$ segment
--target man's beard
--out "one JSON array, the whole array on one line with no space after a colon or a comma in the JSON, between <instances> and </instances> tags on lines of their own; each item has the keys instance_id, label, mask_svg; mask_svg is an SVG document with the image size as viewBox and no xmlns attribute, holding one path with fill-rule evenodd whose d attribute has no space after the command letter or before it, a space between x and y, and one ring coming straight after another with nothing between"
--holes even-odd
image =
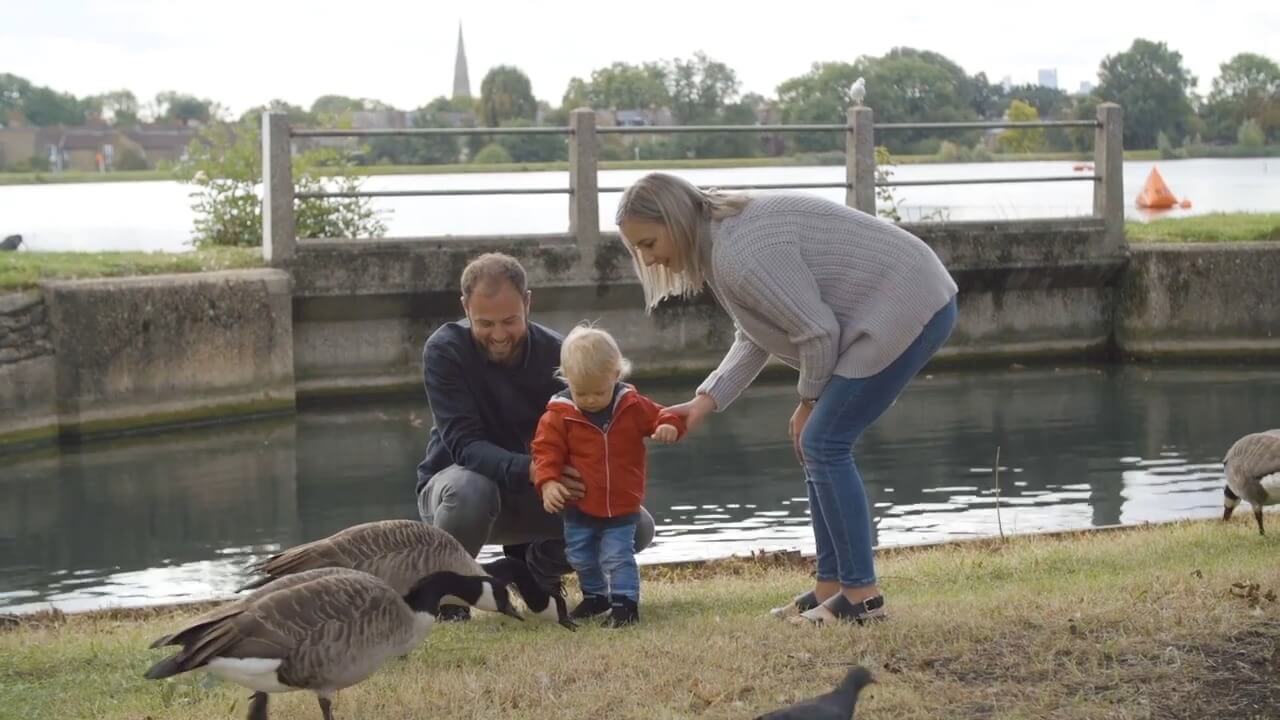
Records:
<instances>
[{"instance_id":1,"label":"man's beard","mask_svg":"<svg viewBox=\"0 0 1280 720\"><path fill-rule=\"evenodd\" d=\"M527 336L517 342L506 345L506 354L496 355L487 343L477 343L488 361L495 364L505 366L512 366L517 364L522 359L527 341Z\"/></svg>"}]
</instances>

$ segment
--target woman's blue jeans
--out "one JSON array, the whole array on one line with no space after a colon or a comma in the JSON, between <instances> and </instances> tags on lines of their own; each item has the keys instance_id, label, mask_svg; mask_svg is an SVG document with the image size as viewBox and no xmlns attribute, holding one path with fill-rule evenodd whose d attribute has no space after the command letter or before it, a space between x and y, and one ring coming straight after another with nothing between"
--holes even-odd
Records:
<instances>
[{"instance_id":1,"label":"woman's blue jeans","mask_svg":"<svg viewBox=\"0 0 1280 720\"><path fill-rule=\"evenodd\" d=\"M957 306L955 298L936 313L909 347L892 363L876 375L855 379L833 376L816 403L801 435L801 449L806 475L811 517L816 543L818 581L838 581L844 587L861 587L876 583L870 509L863 482L854 461L853 448L861 434L892 405L903 390L950 336L956 320Z\"/></svg>"}]
</instances>

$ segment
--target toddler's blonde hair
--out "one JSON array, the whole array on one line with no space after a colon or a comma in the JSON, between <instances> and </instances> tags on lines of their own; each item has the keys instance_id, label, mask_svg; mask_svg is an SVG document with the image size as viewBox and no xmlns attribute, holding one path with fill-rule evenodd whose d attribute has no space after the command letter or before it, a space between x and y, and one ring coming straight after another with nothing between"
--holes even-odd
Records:
<instances>
[{"instance_id":1,"label":"toddler's blonde hair","mask_svg":"<svg viewBox=\"0 0 1280 720\"><path fill-rule=\"evenodd\" d=\"M562 379L577 379L596 378L618 372L620 379L628 376L632 368L630 361L623 356L614 338L606 331L598 328L589 323L581 323L572 329L562 342L559 368L556 375Z\"/></svg>"}]
</instances>

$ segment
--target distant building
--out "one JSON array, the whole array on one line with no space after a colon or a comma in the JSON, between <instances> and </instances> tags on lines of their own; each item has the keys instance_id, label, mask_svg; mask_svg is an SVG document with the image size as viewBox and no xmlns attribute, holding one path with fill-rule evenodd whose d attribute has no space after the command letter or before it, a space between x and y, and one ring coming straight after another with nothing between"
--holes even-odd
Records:
<instances>
[{"instance_id":1,"label":"distant building","mask_svg":"<svg viewBox=\"0 0 1280 720\"><path fill-rule=\"evenodd\" d=\"M461 23L459 23L457 46L454 73L454 78L452 99L470 99L471 95L467 62L465 53Z\"/></svg>"},{"instance_id":2,"label":"distant building","mask_svg":"<svg viewBox=\"0 0 1280 720\"><path fill-rule=\"evenodd\" d=\"M776 103L765 101L753 108L753 112L755 116L757 124L766 125L780 124L782 119L781 109Z\"/></svg>"},{"instance_id":3,"label":"distant building","mask_svg":"<svg viewBox=\"0 0 1280 720\"><path fill-rule=\"evenodd\" d=\"M1012 77L1007 75L1002 78L1000 85L1003 89L1006 94L1011 91L1013 86Z\"/></svg>"},{"instance_id":4,"label":"distant building","mask_svg":"<svg viewBox=\"0 0 1280 720\"><path fill-rule=\"evenodd\" d=\"M643 126L670 125L674 124L673 116L669 108L664 107L644 109L608 109L595 111L597 126Z\"/></svg>"},{"instance_id":5,"label":"distant building","mask_svg":"<svg viewBox=\"0 0 1280 720\"><path fill-rule=\"evenodd\" d=\"M1053 89L1058 89L1058 84L1057 73L1056 69L1051 68L1049 69L1040 69L1038 72L1038 85Z\"/></svg>"},{"instance_id":6,"label":"distant building","mask_svg":"<svg viewBox=\"0 0 1280 720\"><path fill-rule=\"evenodd\" d=\"M435 111L431 113L431 118L439 123L441 126L454 128L463 127L474 127L477 125L476 116L473 112L467 111L462 112L456 111Z\"/></svg>"},{"instance_id":7,"label":"distant building","mask_svg":"<svg viewBox=\"0 0 1280 720\"><path fill-rule=\"evenodd\" d=\"M28 167L47 167L53 172L72 170L92 172L116 170L127 155L132 157L131 164L155 168L160 163L175 163L185 158L189 144L196 135L196 129L145 125L127 129L120 129L103 126L87 127L29 127L0 129L0 168Z\"/></svg>"},{"instance_id":8,"label":"distant building","mask_svg":"<svg viewBox=\"0 0 1280 720\"><path fill-rule=\"evenodd\" d=\"M414 127L414 112L391 109L385 110L363 110L351 112L351 119L352 127L356 129L400 129Z\"/></svg>"},{"instance_id":9,"label":"distant building","mask_svg":"<svg viewBox=\"0 0 1280 720\"><path fill-rule=\"evenodd\" d=\"M1082 81L1079 86L1078 95L1088 95L1092 93L1096 86L1092 83L1087 81Z\"/></svg>"},{"instance_id":10,"label":"distant building","mask_svg":"<svg viewBox=\"0 0 1280 720\"><path fill-rule=\"evenodd\" d=\"M0 129L0 169L28 168L33 158L37 156L37 150L40 146L40 128L22 126L17 123L11 123L8 127Z\"/></svg>"},{"instance_id":11,"label":"distant building","mask_svg":"<svg viewBox=\"0 0 1280 720\"><path fill-rule=\"evenodd\" d=\"M179 128L151 125L141 125L135 128L124 131L124 134L141 148L143 157L149 166L155 167L160 163L174 164L186 159L189 145L197 135L197 130L190 128Z\"/></svg>"}]
</instances>

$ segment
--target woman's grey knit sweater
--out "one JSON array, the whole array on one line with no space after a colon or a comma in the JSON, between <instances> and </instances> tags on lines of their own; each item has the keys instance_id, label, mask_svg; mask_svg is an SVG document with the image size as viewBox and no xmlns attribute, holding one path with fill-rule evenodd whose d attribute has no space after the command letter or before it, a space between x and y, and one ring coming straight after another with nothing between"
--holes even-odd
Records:
<instances>
[{"instance_id":1,"label":"woman's grey knit sweater","mask_svg":"<svg viewBox=\"0 0 1280 720\"><path fill-rule=\"evenodd\" d=\"M934 252L922 240L889 222L817 196L778 193L755 196L740 214L711 223L710 248L700 248L703 272L718 300L736 323L735 341L718 368L701 385L697 391L711 396L722 411L757 377L771 355L801 371L797 388L801 398L817 398L833 375L851 378L869 377L888 367L916 338L924 326L957 292L957 285Z\"/></svg>"}]
</instances>

